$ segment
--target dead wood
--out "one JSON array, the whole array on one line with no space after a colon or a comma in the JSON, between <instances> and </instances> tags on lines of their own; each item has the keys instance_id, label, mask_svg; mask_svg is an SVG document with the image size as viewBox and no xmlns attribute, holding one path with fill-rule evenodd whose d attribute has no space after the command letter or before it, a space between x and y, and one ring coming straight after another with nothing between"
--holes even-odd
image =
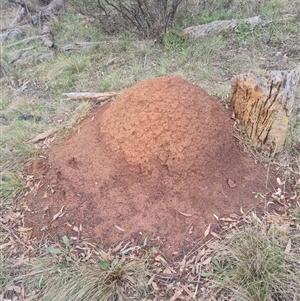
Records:
<instances>
[{"instance_id":1,"label":"dead wood","mask_svg":"<svg viewBox=\"0 0 300 301\"><path fill-rule=\"evenodd\" d=\"M65 7L65 0L52 0L48 5L41 9L44 13L50 13L55 15L56 14L62 9Z\"/></svg>"},{"instance_id":2,"label":"dead wood","mask_svg":"<svg viewBox=\"0 0 300 301\"><path fill-rule=\"evenodd\" d=\"M33 49L33 47L29 47L27 48L16 50L16 51L12 53L11 60L10 58L9 64L11 64L15 62L20 59L24 54L25 56L28 51Z\"/></svg>"},{"instance_id":3,"label":"dead wood","mask_svg":"<svg viewBox=\"0 0 300 301\"><path fill-rule=\"evenodd\" d=\"M231 105L236 117L240 120L252 142L254 147L269 156L273 156L283 149L284 144L288 130L289 121L294 101L294 94L293 89L299 80L300 74L300 68L290 71L269 71L263 78L251 71L247 74L243 74L238 76L233 79L231 97Z\"/></svg>"},{"instance_id":4,"label":"dead wood","mask_svg":"<svg viewBox=\"0 0 300 301\"><path fill-rule=\"evenodd\" d=\"M91 101L96 103L100 103L111 100L113 98L119 95L121 93L119 92L108 92L102 93L82 92L76 92L72 93L64 93L61 95L66 96L70 99L68 100L87 101Z\"/></svg>"},{"instance_id":5,"label":"dead wood","mask_svg":"<svg viewBox=\"0 0 300 301\"><path fill-rule=\"evenodd\" d=\"M23 66L28 64L32 62L36 62L41 61L45 59L53 56L54 54L54 52L44 52L40 53L36 51L33 52L32 51L30 55L27 53L20 58L20 59L15 62L18 66Z\"/></svg>"},{"instance_id":6,"label":"dead wood","mask_svg":"<svg viewBox=\"0 0 300 301\"><path fill-rule=\"evenodd\" d=\"M65 51L86 50L89 50L94 47L98 45L103 45L116 44L120 42L118 41L103 41L101 42L78 42L70 44L67 44L60 47L60 50Z\"/></svg>"},{"instance_id":7,"label":"dead wood","mask_svg":"<svg viewBox=\"0 0 300 301\"><path fill-rule=\"evenodd\" d=\"M0 41L3 42L8 40L15 39L21 37L26 29L28 29L28 27L23 26L21 27L16 27L9 30L7 32L0 35Z\"/></svg>"},{"instance_id":8,"label":"dead wood","mask_svg":"<svg viewBox=\"0 0 300 301\"><path fill-rule=\"evenodd\" d=\"M11 44L4 46L7 48L13 47L21 44L25 44L25 45L34 40L40 39L43 37L41 36L32 36L34 37L29 37L24 39Z\"/></svg>"},{"instance_id":9,"label":"dead wood","mask_svg":"<svg viewBox=\"0 0 300 301\"><path fill-rule=\"evenodd\" d=\"M42 37L41 35L42 39L43 45L47 47L47 48L51 48L54 47L54 40L53 35L49 26L45 25L43 27L42 33Z\"/></svg>"},{"instance_id":10,"label":"dead wood","mask_svg":"<svg viewBox=\"0 0 300 301\"><path fill-rule=\"evenodd\" d=\"M17 14L11 24L11 26L15 26L21 22L25 17L29 15L29 12L26 6L21 6L18 11Z\"/></svg>"},{"instance_id":11,"label":"dead wood","mask_svg":"<svg viewBox=\"0 0 300 301\"><path fill-rule=\"evenodd\" d=\"M258 16L256 16L251 18L239 20L228 20L216 21L206 24L194 26L191 26L183 30L183 34L184 34L194 39L218 34L225 31L231 31L235 30L238 26L239 24L243 24L254 27L260 24L261 24L265 25L266 23Z\"/></svg>"},{"instance_id":12,"label":"dead wood","mask_svg":"<svg viewBox=\"0 0 300 301\"><path fill-rule=\"evenodd\" d=\"M46 139L47 138L52 136L57 133L58 130L55 128L53 128L45 132L39 134L33 138L29 140L29 142L34 144Z\"/></svg>"}]
</instances>

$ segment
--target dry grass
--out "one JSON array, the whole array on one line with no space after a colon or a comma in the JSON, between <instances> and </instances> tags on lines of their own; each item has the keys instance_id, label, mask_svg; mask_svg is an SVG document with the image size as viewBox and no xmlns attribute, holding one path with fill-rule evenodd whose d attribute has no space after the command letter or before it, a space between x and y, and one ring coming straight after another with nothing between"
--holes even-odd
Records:
<instances>
[{"instance_id":1,"label":"dry grass","mask_svg":"<svg viewBox=\"0 0 300 301\"><path fill-rule=\"evenodd\" d=\"M214 295L217 300L224 300L221 298L227 298L231 300L256 301L281 300L300 300L300 268L299 264L300 254L300 240L299 233L300 225L299 220L293 218L293 211L284 217L270 215L266 213L264 217L259 217L253 212L244 217L244 224L240 227L228 231L217 244L216 251L212 260L211 270L212 276L209 282L211 284L205 294L206 300L210 300L209 295Z\"/></svg>"},{"instance_id":2,"label":"dry grass","mask_svg":"<svg viewBox=\"0 0 300 301\"><path fill-rule=\"evenodd\" d=\"M49 270L44 274L45 280L45 285L42 289L43 294L39 298L46 300L69 301L69 300L80 301L103 301L126 300L138 300L145 296L149 290L147 285L149 272L146 261L141 258L127 258L126 257L113 259L112 261L106 261L95 264L76 264L66 269L58 269L54 272Z\"/></svg>"}]
</instances>

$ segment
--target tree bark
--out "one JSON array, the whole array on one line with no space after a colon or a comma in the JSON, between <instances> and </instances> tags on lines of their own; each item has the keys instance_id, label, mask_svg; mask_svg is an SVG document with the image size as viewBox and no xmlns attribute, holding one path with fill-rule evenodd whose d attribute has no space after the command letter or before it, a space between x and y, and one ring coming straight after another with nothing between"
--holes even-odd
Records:
<instances>
[{"instance_id":1,"label":"tree bark","mask_svg":"<svg viewBox=\"0 0 300 301\"><path fill-rule=\"evenodd\" d=\"M300 72L300 68L290 71L271 71L267 73L265 77L261 77L251 71L247 74L237 76L233 79L231 95L231 106L237 118L245 128L248 135L251 139L255 148L260 151L269 156L273 156L282 150L284 145L288 129L291 112L293 107L294 97L293 89L299 80Z\"/></svg>"}]
</instances>

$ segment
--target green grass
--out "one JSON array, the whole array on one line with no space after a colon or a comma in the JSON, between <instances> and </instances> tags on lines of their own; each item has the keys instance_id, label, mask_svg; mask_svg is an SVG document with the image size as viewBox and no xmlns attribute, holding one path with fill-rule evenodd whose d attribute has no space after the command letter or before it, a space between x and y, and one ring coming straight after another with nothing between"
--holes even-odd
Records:
<instances>
[{"instance_id":1,"label":"green grass","mask_svg":"<svg viewBox=\"0 0 300 301\"><path fill-rule=\"evenodd\" d=\"M4 289L7 284L9 280L8 266L7 259L1 253L0 256L0 292L4 291Z\"/></svg>"}]
</instances>

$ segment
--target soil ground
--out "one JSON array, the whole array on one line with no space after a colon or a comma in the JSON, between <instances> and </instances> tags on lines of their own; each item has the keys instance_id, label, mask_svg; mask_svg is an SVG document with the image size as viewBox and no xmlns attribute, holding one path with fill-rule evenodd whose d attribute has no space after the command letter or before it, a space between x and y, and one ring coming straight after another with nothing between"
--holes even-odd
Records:
<instances>
[{"instance_id":1,"label":"soil ground","mask_svg":"<svg viewBox=\"0 0 300 301\"><path fill-rule=\"evenodd\" d=\"M141 245L147 237L148 243L160 245L167 254L177 251L183 251L194 241L203 235L209 223L217 233L217 221L214 215L220 218L240 211L258 202L252 193L257 192L264 194L273 189L270 183L266 184L267 170L242 151L238 146L232 134L232 121L229 114L218 101L210 96L201 88L182 79L173 77L161 77L142 82L125 91L121 96L112 102L96 109L79 124L77 128L64 143L51 147L47 158L39 160L26 169L26 174L33 176L39 187L26 195L21 201L29 210L26 215L25 226L33 228L32 237L48 236L52 237L66 235L83 237L106 246L116 245L122 240L129 240ZM63 216L57 216L63 206Z\"/></svg>"}]
</instances>

